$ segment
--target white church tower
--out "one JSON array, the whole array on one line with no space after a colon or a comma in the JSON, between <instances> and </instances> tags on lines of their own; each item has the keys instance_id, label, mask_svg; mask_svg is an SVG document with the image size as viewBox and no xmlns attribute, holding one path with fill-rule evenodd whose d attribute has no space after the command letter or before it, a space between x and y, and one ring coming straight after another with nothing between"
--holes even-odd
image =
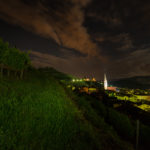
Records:
<instances>
[{"instance_id":1,"label":"white church tower","mask_svg":"<svg viewBox=\"0 0 150 150\"><path fill-rule=\"evenodd\" d=\"M106 75L105 73L104 75L104 89L107 90L108 86Z\"/></svg>"}]
</instances>

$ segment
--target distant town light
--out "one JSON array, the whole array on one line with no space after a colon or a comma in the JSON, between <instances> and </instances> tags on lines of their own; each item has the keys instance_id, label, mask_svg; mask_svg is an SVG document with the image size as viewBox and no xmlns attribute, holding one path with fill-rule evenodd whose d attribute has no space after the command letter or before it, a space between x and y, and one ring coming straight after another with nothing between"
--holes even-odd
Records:
<instances>
[{"instance_id":1,"label":"distant town light","mask_svg":"<svg viewBox=\"0 0 150 150\"><path fill-rule=\"evenodd\" d=\"M90 79L88 78L86 78L85 81L90 81Z\"/></svg>"},{"instance_id":2,"label":"distant town light","mask_svg":"<svg viewBox=\"0 0 150 150\"><path fill-rule=\"evenodd\" d=\"M93 80L91 81L96 82L96 79L94 78L91 79Z\"/></svg>"}]
</instances>

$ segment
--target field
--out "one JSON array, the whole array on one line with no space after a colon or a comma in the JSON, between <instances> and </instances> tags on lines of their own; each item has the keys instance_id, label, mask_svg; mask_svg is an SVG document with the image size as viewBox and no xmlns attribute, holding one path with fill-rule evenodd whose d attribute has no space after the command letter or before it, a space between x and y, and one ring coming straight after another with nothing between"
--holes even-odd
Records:
<instances>
[{"instance_id":1,"label":"field","mask_svg":"<svg viewBox=\"0 0 150 150\"><path fill-rule=\"evenodd\" d=\"M32 68L25 72L24 79L18 79L12 75L9 78L5 76L0 80L0 149L3 150L70 150L97 150L95 149L105 150L105 149L109 150L113 149L118 150L122 150L133 149L133 145L129 142L125 142L125 139L122 139L111 125L105 121L105 114L99 115L99 111L100 107L103 111L103 107L99 106L96 110L86 96L82 96L77 95L62 85L60 81L63 80L69 80L71 77L58 72L53 69L37 70Z\"/></svg>"}]
</instances>

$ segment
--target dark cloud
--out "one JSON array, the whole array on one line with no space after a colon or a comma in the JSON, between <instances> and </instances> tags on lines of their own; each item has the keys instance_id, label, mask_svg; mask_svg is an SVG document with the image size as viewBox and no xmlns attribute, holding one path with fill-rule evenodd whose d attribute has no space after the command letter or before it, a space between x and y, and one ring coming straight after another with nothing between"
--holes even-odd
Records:
<instances>
[{"instance_id":1,"label":"dark cloud","mask_svg":"<svg viewBox=\"0 0 150 150\"><path fill-rule=\"evenodd\" d=\"M134 48L133 43L133 41L129 33L122 33L118 34L114 36L106 35L102 35L102 36L98 34L98 35L95 36L95 39L96 41L101 43L106 42L112 42L110 43L118 45L116 47L117 49L122 51L132 49L130 48Z\"/></svg>"},{"instance_id":2,"label":"dark cloud","mask_svg":"<svg viewBox=\"0 0 150 150\"><path fill-rule=\"evenodd\" d=\"M90 6L86 8L86 12L87 12L85 25L88 31L92 36L94 40L98 43L102 50L102 54L108 57L109 61L105 65L107 72L111 74L111 78L118 78L118 76L122 77L140 75L140 74L144 75L148 75L150 72L149 64L148 60L150 59L149 50L150 52L150 35L149 31L150 21L149 19L150 15L150 1L131 0L133 1L127 0L121 0L123 1L115 0L101 1L97 0L93 0Z\"/></svg>"},{"instance_id":3,"label":"dark cloud","mask_svg":"<svg viewBox=\"0 0 150 150\"><path fill-rule=\"evenodd\" d=\"M97 15L97 13L89 13L87 16L90 18L94 19L98 22L99 21L103 22L109 26L111 27L112 26L118 26L123 23L121 21L119 18L112 16L109 15L107 16L100 14L101 15Z\"/></svg>"},{"instance_id":4,"label":"dark cloud","mask_svg":"<svg viewBox=\"0 0 150 150\"><path fill-rule=\"evenodd\" d=\"M103 72L101 63L98 59L89 57L82 57L71 55L68 53L64 53L66 54L66 58L63 58L57 57L48 53L47 54L39 53L41 52L31 51L32 59L32 63L34 66L41 67L51 67L55 66L56 69L63 72L72 74L78 77L85 77L83 76L90 77L95 77L98 79L103 78Z\"/></svg>"},{"instance_id":5,"label":"dark cloud","mask_svg":"<svg viewBox=\"0 0 150 150\"><path fill-rule=\"evenodd\" d=\"M150 73L150 61L149 63L150 55L150 48L145 48L147 49L141 49L131 52L128 56L121 59L115 60L111 62L113 63L109 64L109 69L110 73L113 77L114 78L118 78L114 76L117 74L121 77L126 77L145 75L149 75Z\"/></svg>"}]
</instances>

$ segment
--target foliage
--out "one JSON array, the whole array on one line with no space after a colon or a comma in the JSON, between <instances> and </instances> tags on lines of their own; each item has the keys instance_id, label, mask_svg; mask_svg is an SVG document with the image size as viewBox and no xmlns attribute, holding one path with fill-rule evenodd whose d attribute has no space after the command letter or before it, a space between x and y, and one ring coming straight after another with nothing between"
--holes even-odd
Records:
<instances>
[{"instance_id":1,"label":"foliage","mask_svg":"<svg viewBox=\"0 0 150 150\"><path fill-rule=\"evenodd\" d=\"M142 124L140 122L140 126L138 127L140 127L139 134L139 144L143 146L144 147L146 148L144 149L148 148L148 147L150 143L149 134L150 136L150 127Z\"/></svg>"},{"instance_id":2,"label":"foliage","mask_svg":"<svg viewBox=\"0 0 150 150\"><path fill-rule=\"evenodd\" d=\"M6 65L8 70L8 67L12 69L18 70L22 70L28 67L30 63L30 61L28 53L23 52L18 49L14 47L10 47L8 43L6 41L6 43L2 41L4 40L0 39L0 64L3 64L5 67Z\"/></svg>"},{"instance_id":3,"label":"foliage","mask_svg":"<svg viewBox=\"0 0 150 150\"><path fill-rule=\"evenodd\" d=\"M81 98L77 97L77 101L80 108L76 106L74 99L75 98L73 94L69 95L56 78L52 76L50 72L40 71L33 68L30 68L23 80L12 80L4 77L4 80L0 81L0 124L0 144L1 150L9 149L16 150L22 150L26 149L33 150L35 149L40 150L46 150L50 149L55 150L84 150L82 149L90 150L119 149L133 149L128 144L124 144L108 126L104 122L103 118L99 117L91 106L90 101L86 102L86 97Z\"/></svg>"},{"instance_id":4,"label":"foliage","mask_svg":"<svg viewBox=\"0 0 150 150\"><path fill-rule=\"evenodd\" d=\"M21 150L25 149L34 150L34 149L41 150L46 150L48 149L57 150L78 149L76 150L88 149L95 150L95 145L94 138L92 134L92 130L90 126L85 123L81 123L80 119L80 115L75 106L67 96L62 86L58 83L56 79L44 73L44 75L39 72L41 71L34 70L34 74L31 70L28 73L25 80L13 80L7 79L0 81L0 119L0 144L1 150L11 149L12 150Z\"/></svg>"},{"instance_id":5,"label":"foliage","mask_svg":"<svg viewBox=\"0 0 150 150\"><path fill-rule=\"evenodd\" d=\"M4 55L8 50L9 48L9 44L7 42L3 42L2 38L1 40L0 38L0 64L3 63Z\"/></svg>"},{"instance_id":6,"label":"foliage","mask_svg":"<svg viewBox=\"0 0 150 150\"><path fill-rule=\"evenodd\" d=\"M92 99L91 101L91 105L93 108L97 113L97 114L106 119L107 115L107 109L105 105L101 102L95 99Z\"/></svg>"},{"instance_id":7,"label":"foliage","mask_svg":"<svg viewBox=\"0 0 150 150\"><path fill-rule=\"evenodd\" d=\"M25 69L29 64L29 55L28 57L27 53L19 51L18 49L14 48L9 48L9 49L4 55L3 61L4 65L6 65L14 69L18 70Z\"/></svg>"},{"instance_id":8,"label":"foliage","mask_svg":"<svg viewBox=\"0 0 150 150\"><path fill-rule=\"evenodd\" d=\"M108 113L109 117L109 121L111 125L112 123L112 125L119 135L120 135L125 138L129 140L133 139L134 133L134 129L129 119L126 115L120 113L110 108L109 111L109 115Z\"/></svg>"},{"instance_id":9,"label":"foliage","mask_svg":"<svg viewBox=\"0 0 150 150\"><path fill-rule=\"evenodd\" d=\"M132 149L129 143L124 143L124 141L120 140L117 134L113 128L108 124L105 121L104 115L105 117L106 115L106 109L104 105L100 102L94 98L93 98L90 96L83 94L81 94L77 95L73 93L68 89L67 88L67 92L69 95L74 101L82 114L83 114L84 118L85 119L91 124L95 131L93 131L93 133L96 138L103 146L101 149L123 149ZM92 104L96 102L97 107L94 107L96 106ZM102 108L103 110L100 109ZM108 144L109 142L109 146Z\"/></svg>"}]
</instances>

